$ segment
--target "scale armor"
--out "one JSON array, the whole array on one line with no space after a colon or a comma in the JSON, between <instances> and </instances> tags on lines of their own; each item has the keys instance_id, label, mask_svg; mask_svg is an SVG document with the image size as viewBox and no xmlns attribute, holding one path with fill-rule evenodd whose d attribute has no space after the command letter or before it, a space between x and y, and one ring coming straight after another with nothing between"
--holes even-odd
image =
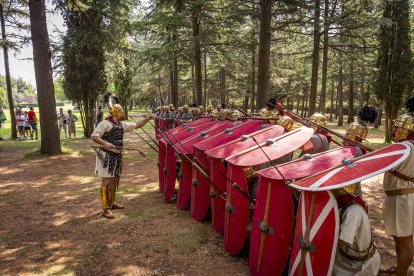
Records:
<instances>
[{"instance_id":1,"label":"scale armor","mask_svg":"<svg viewBox=\"0 0 414 276\"><path fill-rule=\"evenodd\" d=\"M115 152L105 149L100 149L106 153L103 162L103 167L108 169L108 173L115 177L119 178L122 172L122 153ZM110 131L105 133L102 137L102 139L118 147L123 147L123 142L124 130L122 125L113 124L113 128Z\"/></svg>"}]
</instances>

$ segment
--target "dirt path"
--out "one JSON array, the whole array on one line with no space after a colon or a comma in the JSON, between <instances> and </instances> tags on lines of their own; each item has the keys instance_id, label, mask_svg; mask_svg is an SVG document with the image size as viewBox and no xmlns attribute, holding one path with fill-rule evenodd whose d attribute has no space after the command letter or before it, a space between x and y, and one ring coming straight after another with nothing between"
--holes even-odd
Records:
<instances>
[{"instance_id":1,"label":"dirt path","mask_svg":"<svg viewBox=\"0 0 414 276\"><path fill-rule=\"evenodd\" d=\"M223 247L223 237L211 230L210 222L199 223L191 219L188 211L178 210L174 204L165 204L158 190L156 156L150 149L143 146L132 136L127 136L130 146L138 145L146 151L147 157L143 158L132 152L125 155L125 168L118 197L118 201L125 205L127 209L115 211L116 219L108 220L100 216L99 179L92 176L95 157L89 148L90 140L75 140L70 143L70 147L74 153L53 157L36 156L24 157L31 149L5 149L0 143L0 207L2 211L0 218L0 275L43 275L47 274L110 275L249 275L248 261L246 257L229 257ZM364 193L370 205L370 215L373 225L373 234L380 251L383 268L388 267L396 263L392 240L384 235L381 208L383 199L379 177L370 180L364 187Z\"/></svg>"}]
</instances>

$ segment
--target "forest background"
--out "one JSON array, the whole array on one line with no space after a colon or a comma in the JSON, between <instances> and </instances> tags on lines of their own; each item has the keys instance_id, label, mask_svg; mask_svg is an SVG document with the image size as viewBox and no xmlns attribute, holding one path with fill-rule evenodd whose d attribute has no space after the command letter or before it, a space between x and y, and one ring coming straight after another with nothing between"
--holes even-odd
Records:
<instances>
[{"instance_id":1,"label":"forest background","mask_svg":"<svg viewBox=\"0 0 414 276\"><path fill-rule=\"evenodd\" d=\"M378 123L385 122L387 142L391 123L403 106L404 101L413 94L413 68L412 43L413 1L363 0L261 1L189 0L124 0L91 1L60 0L52 2L54 9L47 11L60 14L64 19L65 31L51 41L51 55L53 62L54 94L72 101L79 107L85 136L89 137L93 129L96 106L103 94L108 91L116 93L127 110L137 104L154 107L171 103L177 106L188 104L204 105L225 103L229 106L236 106L250 112L257 112L271 96L285 96L282 102L287 108L307 117L319 111L340 126L354 121L357 109L366 104L374 105L381 113ZM16 52L23 45L31 42L28 7L26 2L17 1L1 1L2 35L2 48ZM7 97L7 85L0 81L0 105L13 105ZM20 103L18 87L13 85L14 100Z\"/></svg>"}]
</instances>

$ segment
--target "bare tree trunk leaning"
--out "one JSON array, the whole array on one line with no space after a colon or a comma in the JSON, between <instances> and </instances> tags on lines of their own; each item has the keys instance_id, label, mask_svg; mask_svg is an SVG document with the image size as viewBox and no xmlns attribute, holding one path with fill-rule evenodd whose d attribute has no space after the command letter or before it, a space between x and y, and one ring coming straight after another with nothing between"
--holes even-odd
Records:
<instances>
[{"instance_id":1,"label":"bare tree trunk leaning","mask_svg":"<svg viewBox=\"0 0 414 276\"><path fill-rule=\"evenodd\" d=\"M46 154L55 155L61 153L60 142L60 137L57 125L56 105L54 87L52 73L51 55L46 19L45 4L45 0L29 0L30 19L31 27L31 35L33 47L33 52L35 75L39 106L41 133L42 137L41 142L41 153Z\"/></svg>"},{"instance_id":2,"label":"bare tree trunk leaning","mask_svg":"<svg viewBox=\"0 0 414 276\"><path fill-rule=\"evenodd\" d=\"M10 115L11 127L11 138L15 139L17 138L16 123L14 111L14 102L12 92L11 84L10 69L9 65L8 48L6 43L7 39L5 24L3 5L0 2L0 15L1 27L3 43L4 62L5 66L5 71L6 85L8 101Z\"/></svg>"}]
</instances>

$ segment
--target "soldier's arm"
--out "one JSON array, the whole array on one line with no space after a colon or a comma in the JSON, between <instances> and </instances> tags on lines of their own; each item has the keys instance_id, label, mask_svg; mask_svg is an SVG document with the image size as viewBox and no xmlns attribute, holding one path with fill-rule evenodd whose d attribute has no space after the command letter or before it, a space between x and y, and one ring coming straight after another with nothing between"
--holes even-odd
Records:
<instances>
[{"instance_id":1,"label":"soldier's arm","mask_svg":"<svg viewBox=\"0 0 414 276\"><path fill-rule=\"evenodd\" d=\"M106 148L110 149L114 149L116 147L111 143L107 142L100 137L98 136L93 136L92 134L91 139L91 140L100 145L101 145Z\"/></svg>"},{"instance_id":2,"label":"soldier's arm","mask_svg":"<svg viewBox=\"0 0 414 276\"><path fill-rule=\"evenodd\" d=\"M153 115L149 115L148 117L142 120L137 122L135 128L140 128L142 127L148 122L152 119L153 119Z\"/></svg>"}]
</instances>

